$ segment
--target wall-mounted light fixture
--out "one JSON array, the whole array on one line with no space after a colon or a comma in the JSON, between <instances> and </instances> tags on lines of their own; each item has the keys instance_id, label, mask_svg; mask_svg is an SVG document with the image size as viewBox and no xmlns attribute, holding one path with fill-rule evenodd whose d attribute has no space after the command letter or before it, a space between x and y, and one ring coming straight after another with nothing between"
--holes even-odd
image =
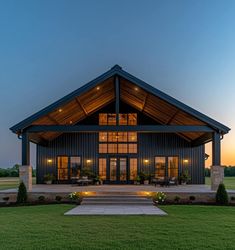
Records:
<instances>
[{"instance_id":1,"label":"wall-mounted light fixture","mask_svg":"<svg viewBox=\"0 0 235 250\"><path fill-rule=\"evenodd\" d=\"M144 163L149 163L149 160L148 159L144 159Z\"/></svg>"},{"instance_id":2,"label":"wall-mounted light fixture","mask_svg":"<svg viewBox=\"0 0 235 250\"><path fill-rule=\"evenodd\" d=\"M184 159L183 162L184 163L186 164L190 161L188 159Z\"/></svg>"},{"instance_id":3,"label":"wall-mounted light fixture","mask_svg":"<svg viewBox=\"0 0 235 250\"><path fill-rule=\"evenodd\" d=\"M86 160L87 163L91 163L91 160L89 159Z\"/></svg>"},{"instance_id":4,"label":"wall-mounted light fixture","mask_svg":"<svg viewBox=\"0 0 235 250\"><path fill-rule=\"evenodd\" d=\"M47 163L52 163L52 159L47 159Z\"/></svg>"}]
</instances>

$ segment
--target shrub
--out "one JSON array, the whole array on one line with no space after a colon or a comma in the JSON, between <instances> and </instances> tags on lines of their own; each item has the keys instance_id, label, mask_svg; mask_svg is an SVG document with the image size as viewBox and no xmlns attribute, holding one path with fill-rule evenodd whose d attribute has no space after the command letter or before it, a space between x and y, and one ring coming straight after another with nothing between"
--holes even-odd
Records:
<instances>
[{"instance_id":1,"label":"shrub","mask_svg":"<svg viewBox=\"0 0 235 250\"><path fill-rule=\"evenodd\" d=\"M56 201L59 202L62 200L62 197L57 195L55 198Z\"/></svg>"},{"instance_id":2,"label":"shrub","mask_svg":"<svg viewBox=\"0 0 235 250\"><path fill-rule=\"evenodd\" d=\"M74 192L69 194L69 199L73 201L78 201L79 200L81 196L79 192Z\"/></svg>"},{"instance_id":3,"label":"shrub","mask_svg":"<svg viewBox=\"0 0 235 250\"><path fill-rule=\"evenodd\" d=\"M225 186L222 182L220 185L219 183L219 186L217 190L216 197L216 202L221 205L227 205L228 203L228 195L226 189L225 190Z\"/></svg>"},{"instance_id":4,"label":"shrub","mask_svg":"<svg viewBox=\"0 0 235 250\"><path fill-rule=\"evenodd\" d=\"M19 185L17 197L17 203L21 204L22 203L26 203L27 201L27 192L25 184L24 184L22 181Z\"/></svg>"},{"instance_id":5,"label":"shrub","mask_svg":"<svg viewBox=\"0 0 235 250\"><path fill-rule=\"evenodd\" d=\"M38 200L41 202L45 201L45 196L40 196L39 195Z\"/></svg>"},{"instance_id":6,"label":"shrub","mask_svg":"<svg viewBox=\"0 0 235 250\"><path fill-rule=\"evenodd\" d=\"M180 200L180 197L179 196L175 196L174 200L177 204Z\"/></svg>"},{"instance_id":7,"label":"shrub","mask_svg":"<svg viewBox=\"0 0 235 250\"><path fill-rule=\"evenodd\" d=\"M153 202L157 204L161 204L164 203L165 199L166 199L166 195L162 192L158 192L154 194L153 197Z\"/></svg>"},{"instance_id":8,"label":"shrub","mask_svg":"<svg viewBox=\"0 0 235 250\"><path fill-rule=\"evenodd\" d=\"M194 196L189 196L189 200L192 201L193 201L197 198Z\"/></svg>"}]
</instances>

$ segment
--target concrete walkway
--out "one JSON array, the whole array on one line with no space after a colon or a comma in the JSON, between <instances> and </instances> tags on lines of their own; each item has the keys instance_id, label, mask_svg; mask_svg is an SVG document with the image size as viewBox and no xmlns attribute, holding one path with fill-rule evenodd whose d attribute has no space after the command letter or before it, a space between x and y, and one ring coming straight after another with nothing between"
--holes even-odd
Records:
<instances>
[{"instance_id":1,"label":"concrete walkway","mask_svg":"<svg viewBox=\"0 0 235 250\"><path fill-rule=\"evenodd\" d=\"M136 206L130 205L80 205L65 213L65 215L161 215L159 216L167 215L167 213L166 213L157 207L156 207L152 205L140 205Z\"/></svg>"}]
</instances>

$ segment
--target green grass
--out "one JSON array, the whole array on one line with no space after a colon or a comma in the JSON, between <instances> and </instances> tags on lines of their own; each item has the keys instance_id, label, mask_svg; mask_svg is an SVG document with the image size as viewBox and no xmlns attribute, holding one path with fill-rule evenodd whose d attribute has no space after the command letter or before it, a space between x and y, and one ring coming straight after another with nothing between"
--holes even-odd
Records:
<instances>
[{"instance_id":1,"label":"green grass","mask_svg":"<svg viewBox=\"0 0 235 250\"><path fill-rule=\"evenodd\" d=\"M147 249L172 249L176 250L183 249L214 249L212 250L234 249L235 243L234 230L235 232L235 207L203 206L161 206L169 215L164 217L158 216L64 216L63 213L73 207L72 205L46 205L41 206L16 207L0 208L0 243L1 249L76 249Z\"/></svg>"},{"instance_id":2,"label":"green grass","mask_svg":"<svg viewBox=\"0 0 235 250\"><path fill-rule=\"evenodd\" d=\"M224 180L224 182L226 189L231 189L235 190L235 177L225 177ZM211 183L211 181L209 177L206 177L205 181L206 185L210 185Z\"/></svg>"},{"instance_id":3,"label":"green grass","mask_svg":"<svg viewBox=\"0 0 235 250\"><path fill-rule=\"evenodd\" d=\"M18 188L19 182L19 178L17 177L0 177L0 190L2 190L14 188ZM37 183L36 182L36 178L33 178L33 184Z\"/></svg>"}]
</instances>

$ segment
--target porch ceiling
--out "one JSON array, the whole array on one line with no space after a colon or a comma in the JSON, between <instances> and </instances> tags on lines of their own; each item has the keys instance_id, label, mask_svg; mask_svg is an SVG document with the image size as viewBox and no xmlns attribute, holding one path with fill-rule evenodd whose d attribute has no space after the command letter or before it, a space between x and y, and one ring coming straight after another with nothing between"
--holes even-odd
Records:
<instances>
[{"instance_id":1,"label":"porch ceiling","mask_svg":"<svg viewBox=\"0 0 235 250\"><path fill-rule=\"evenodd\" d=\"M142 81L126 72L122 70L120 66L116 65L113 68L77 90L66 96L42 110L10 128L14 133L21 134L23 130L27 129L32 125L74 125L110 103L115 101L115 77L118 76L120 89L120 100L136 109L155 120L158 124L167 125L183 125L208 126L224 134L228 132L229 128L191 108ZM211 139L211 133L197 132L182 132L177 134L189 141L203 143ZM36 142L52 140L59 136L62 132L51 132L47 131L38 133L30 134L30 140Z\"/></svg>"}]
</instances>

